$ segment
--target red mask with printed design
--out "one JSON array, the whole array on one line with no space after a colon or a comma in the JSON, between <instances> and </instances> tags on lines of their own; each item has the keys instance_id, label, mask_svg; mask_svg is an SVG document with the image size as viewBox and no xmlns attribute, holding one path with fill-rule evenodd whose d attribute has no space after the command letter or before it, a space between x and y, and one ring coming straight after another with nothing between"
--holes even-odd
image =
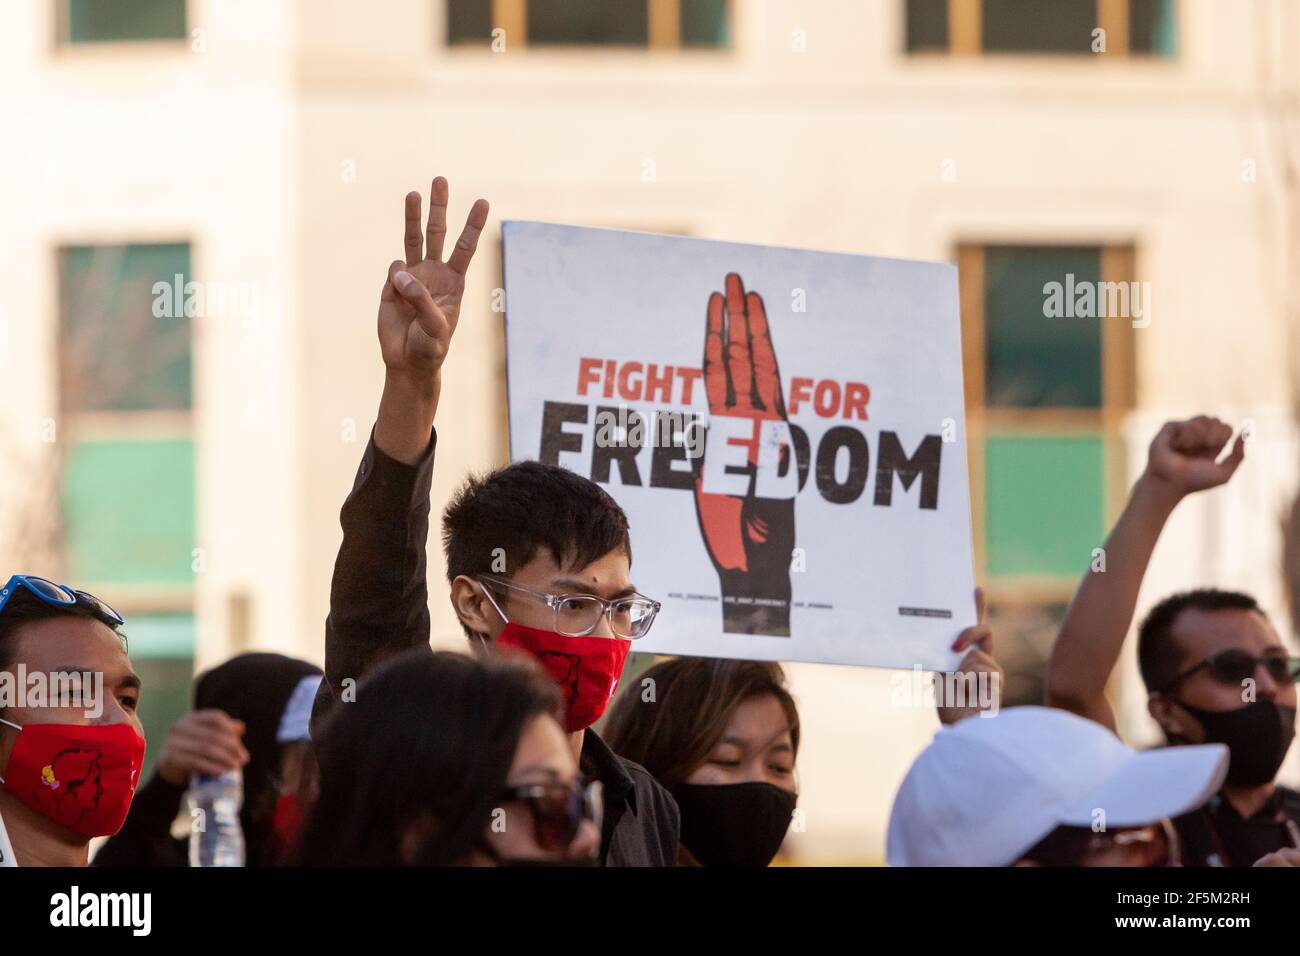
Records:
<instances>
[{"instance_id":1,"label":"red mask with printed design","mask_svg":"<svg viewBox=\"0 0 1300 956\"><path fill-rule=\"evenodd\" d=\"M560 687L564 701L565 731L571 733L588 728L602 716L616 690L629 652L630 642L623 639L594 636L572 637L555 632L528 627L509 622L495 641L498 648L513 648L535 659Z\"/></svg>"},{"instance_id":2,"label":"red mask with printed design","mask_svg":"<svg viewBox=\"0 0 1300 956\"><path fill-rule=\"evenodd\" d=\"M129 724L91 725L30 723L17 728L19 732L3 775L3 786L33 810L89 838L116 834L125 821L139 780L147 742Z\"/></svg>"}]
</instances>

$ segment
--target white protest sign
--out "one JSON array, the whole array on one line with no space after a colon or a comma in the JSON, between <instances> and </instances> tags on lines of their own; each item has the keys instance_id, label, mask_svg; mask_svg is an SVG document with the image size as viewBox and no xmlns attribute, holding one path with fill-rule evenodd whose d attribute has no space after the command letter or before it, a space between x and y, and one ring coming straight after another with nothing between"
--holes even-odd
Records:
<instances>
[{"instance_id":1,"label":"white protest sign","mask_svg":"<svg viewBox=\"0 0 1300 956\"><path fill-rule=\"evenodd\" d=\"M950 669L958 659L949 646L975 616L956 268L951 265L826 253L526 222L503 224L511 457L562 465L599 483L625 508L631 527L634 583L664 606L653 629L634 649L665 654Z\"/></svg>"}]
</instances>

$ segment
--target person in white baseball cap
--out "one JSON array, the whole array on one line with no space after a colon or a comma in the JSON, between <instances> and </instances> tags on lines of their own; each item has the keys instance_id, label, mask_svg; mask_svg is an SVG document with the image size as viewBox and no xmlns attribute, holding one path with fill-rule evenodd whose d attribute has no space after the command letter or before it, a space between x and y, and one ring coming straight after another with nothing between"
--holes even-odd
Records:
<instances>
[{"instance_id":1,"label":"person in white baseball cap","mask_svg":"<svg viewBox=\"0 0 1300 956\"><path fill-rule=\"evenodd\" d=\"M1025 706L1003 709L996 717L973 717L941 729L912 765L895 798L888 831L887 862L895 866L1005 866L1009 865L1154 866L1178 864L1177 838L1167 819L1201 806L1221 787L1227 770L1228 750L1222 745L1185 746L1137 752L1097 723L1058 709Z\"/></svg>"}]
</instances>

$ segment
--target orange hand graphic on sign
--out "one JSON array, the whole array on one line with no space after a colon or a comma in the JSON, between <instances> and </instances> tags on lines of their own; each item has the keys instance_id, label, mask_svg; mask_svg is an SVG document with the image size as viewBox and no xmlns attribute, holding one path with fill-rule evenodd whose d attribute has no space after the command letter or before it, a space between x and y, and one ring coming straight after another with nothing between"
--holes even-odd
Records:
<instances>
[{"instance_id":1,"label":"orange hand graphic on sign","mask_svg":"<svg viewBox=\"0 0 1300 956\"><path fill-rule=\"evenodd\" d=\"M698 465L695 485L697 514L707 550L720 577L726 632L789 636L790 566L795 537L794 502L792 498L761 498L755 494L760 442L766 422L787 422L778 367L762 298L754 292L746 293L740 276L732 272L725 279L726 295L714 292L708 301L703 370L710 417L751 418L754 429L748 447L749 492L743 496L705 492L703 486L703 458ZM787 444L781 448L781 471L791 467L792 448Z\"/></svg>"}]
</instances>

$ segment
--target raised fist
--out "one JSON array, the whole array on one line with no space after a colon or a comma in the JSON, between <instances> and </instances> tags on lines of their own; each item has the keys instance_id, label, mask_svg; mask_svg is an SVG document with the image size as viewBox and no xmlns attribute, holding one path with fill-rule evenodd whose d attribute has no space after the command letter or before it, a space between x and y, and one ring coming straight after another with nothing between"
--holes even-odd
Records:
<instances>
[{"instance_id":1,"label":"raised fist","mask_svg":"<svg viewBox=\"0 0 1300 956\"><path fill-rule=\"evenodd\" d=\"M1147 475L1180 495L1208 489L1224 484L1231 478L1244 458L1244 435L1239 435L1229 455L1220 462L1216 460L1231 438L1233 430L1231 426L1215 418L1199 416L1186 421L1165 423L1150 445Z\"/></svg>"}]
</instances>

